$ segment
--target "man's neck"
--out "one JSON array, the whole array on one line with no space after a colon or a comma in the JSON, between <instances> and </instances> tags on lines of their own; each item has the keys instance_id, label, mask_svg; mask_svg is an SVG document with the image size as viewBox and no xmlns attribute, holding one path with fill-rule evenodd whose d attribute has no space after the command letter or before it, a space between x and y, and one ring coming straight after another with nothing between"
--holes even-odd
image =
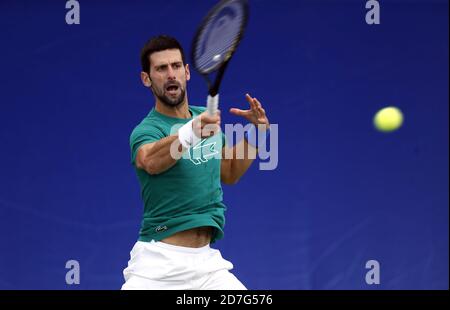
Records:
<instances>
[{"instance_id":1,"label":"man's neck","mask_svg":"<svg viewBox=\"0 0 450 310\"><path fill-rule=\"evenodd\" d=\"M179 105L175 107L171 107L166 105L162 103L158 100L156 100L155 106L155 110L160 113L167 116L177 118L190 118L192 117L188 107L188 105L187 98L184 102Z\"/></svg>"}]
</instances>

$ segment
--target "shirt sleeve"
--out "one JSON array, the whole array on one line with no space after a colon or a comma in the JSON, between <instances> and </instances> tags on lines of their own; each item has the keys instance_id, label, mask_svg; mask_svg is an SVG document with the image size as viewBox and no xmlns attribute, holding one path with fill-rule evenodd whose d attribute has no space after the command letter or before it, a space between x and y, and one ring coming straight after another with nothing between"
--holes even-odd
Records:
<instances>
[{"instance_id":1,"label":"shirt sleeve","mask_svg":"<svg viewBox=\"0 0 450 310\"><path fill-rule=\"evenodd\" d=\"M135 160L137 152L140 146L150 143L156 142L165 137L167 137L162 130L156 127L148 127L144 129L139 128L135 129L130 136L131 161L131 164L135 164Z\"/></svg>"}]
</instances>

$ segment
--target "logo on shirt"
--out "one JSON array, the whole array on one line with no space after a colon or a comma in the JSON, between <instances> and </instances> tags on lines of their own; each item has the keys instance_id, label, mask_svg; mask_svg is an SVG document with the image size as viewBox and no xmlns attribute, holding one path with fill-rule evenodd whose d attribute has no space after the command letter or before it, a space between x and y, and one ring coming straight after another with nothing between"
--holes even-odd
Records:
<instances>
[{"instance_id":1,"label":"logo on shirt","mask_svg":"<svg viewBox=\"0 0 450 310\"><path fill-rule=\"evenodd\" d=\"M204 142L208 139L203 139L197 144L189 149L189 158L195 165L199 165L206 162L217 154L219 154L219 153L215 148L215 146L217 142L210 142L208 143Z\"/></svg>"},{"instance_id":2,"label":"logo on shirt","mask_svg":"<svg viewBox=\"0 0 450 310\"><path fill-rule=\"evenodd\" d=\"M165 226L158 226L155 228L155 232L158 233L165 231L169 228L168 227L164 225Z\"/></svg>"}]
</instances>

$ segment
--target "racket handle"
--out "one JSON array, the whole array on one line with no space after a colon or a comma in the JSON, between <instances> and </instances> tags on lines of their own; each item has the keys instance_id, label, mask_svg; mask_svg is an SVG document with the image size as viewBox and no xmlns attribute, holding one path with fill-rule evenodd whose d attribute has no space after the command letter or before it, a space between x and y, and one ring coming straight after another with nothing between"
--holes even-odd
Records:
<instances>
[{"instance_id":1,"label":"racket handle","mask_svg":"<svg viewBox=\"0 0 450 310\"><path fill-rule=\"evenodd\" d=\"M207 110L210 115L215 115L218 109L219 98L219 94L217 94L214 96L208 95L207 102Z\"/></svg>"}]
</instances>

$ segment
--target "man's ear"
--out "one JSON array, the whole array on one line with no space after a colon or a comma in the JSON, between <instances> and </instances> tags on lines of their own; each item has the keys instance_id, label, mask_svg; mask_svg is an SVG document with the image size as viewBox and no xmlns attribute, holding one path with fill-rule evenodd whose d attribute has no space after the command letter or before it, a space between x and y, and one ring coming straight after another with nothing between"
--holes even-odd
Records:
<instances>
[{"instance_id":1,"label":"man's ear","mask_svg":"<svg viewBox=\"0 0 450 310\"><path fill-rule=\"evenodd\" d=\"M189 64L187 64L185 65L186 75L186 80L189 81L190 79L190 73Z\"/></svg>"},{"instance_id":2,"label":"man's ear","mask_svg":"<svg viewBox=\"0 0 450 310\"><path fill-rule=\"evenodd\" d=\"M151 87L151 80L148 73L146 72L141 72L141 80L144 86L147 87Z\"/></svg>"}]
</instances>

